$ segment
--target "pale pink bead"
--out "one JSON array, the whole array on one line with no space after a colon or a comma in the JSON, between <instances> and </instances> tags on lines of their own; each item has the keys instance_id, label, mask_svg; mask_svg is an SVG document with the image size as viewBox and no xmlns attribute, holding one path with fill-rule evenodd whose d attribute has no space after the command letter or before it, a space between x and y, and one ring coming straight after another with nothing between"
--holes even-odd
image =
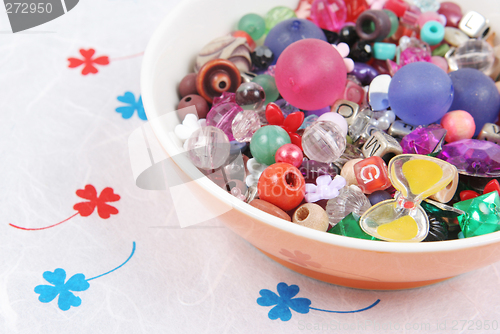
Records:
<instances>
[{"instance_id":1,"label":"pale pink bead","mask_svg":"<svg viewBox=\"0 0 500 334\"><path fill-rule=\"evenodd\" d=\"M245 110L237 114L234 118L232 122L232 133L236 141L241 142L250 142L253 135L261 126L259 116L256 111L252 110Z\"/></svg>"},{"instance_id":2,"label":"pale pink bead","mask_svg":"<svg viewBox=\"0 0 500 334\"><path fill-rule=\"evenodd\" d=\"M303 153L301 149L297 146L293 144L285 144L276 151L275 158L276 163L282 162L291 164L298 168L301 166L303 159Z\"/></svg>"},{"instance_id":3,"label":"pale pink bead","mask_svg":"<svg viewBox=\"0 0 500 334\"><path fill-rule=\"evenodd\" d=\"M436 12L429 11L420 14L417 21L420 28L422 28L424 24L428 22L429 21L436 21L441 23L442 19L438 13Z\"/></svg>"},{"instance_id":4,"label":"pale pink bead","mask_svg":"<svg viewBox=\"0 0 500 334\"><path fill-rule=\"evenodd\" d=\"M318 117L318 121L330 121L335 123L342 130L342 134L347 137L348 129L348 124L345 118L341 114L334 112L327 112Z\"/></svg>"},{"instance_id":5,"label":"pale pink bead","mask_svg":"<svg viewBox=\"0 0 500 334\"><path fill-rule=\"evenodd\" d=\"M475 124L474 119L469 113L463 110L457 110L453 111L450 111L443 116L441 120L441 126L448 131L445 137L445 141L449 143L452 142L464 139L471 139L473 136L476 128Z\"/></svg>"},{"instance_id":6,"label":"pale pink bead","mask_svg":"<svg viewBox=\"0 0 500 334\"><path fill-rule=\"evenodd\" d=\"M448 73L448 64L447 60L443 57L439 56L432 56L431 58L431 62L439 67Z\"/></svg>"}]
</instances>

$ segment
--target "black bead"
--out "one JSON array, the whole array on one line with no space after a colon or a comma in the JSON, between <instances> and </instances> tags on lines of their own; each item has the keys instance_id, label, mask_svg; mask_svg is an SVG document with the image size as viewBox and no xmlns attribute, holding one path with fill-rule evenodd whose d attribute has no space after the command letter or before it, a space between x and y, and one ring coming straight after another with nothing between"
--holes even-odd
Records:
<instances>
[{"instance_id":1,"label":"black bead","mask_svg":"<svg viewBox=\"0 0 500 334\"><path fill-rule=\"evenodd\" d=\"M373 50L371 45L369 42L363 41L357 41L351 49L348 57L354 60L352 61L365 63L369 61L372 57Z\"/></svg>"},{"instance_id":2,"label":"black bead","mask_svg":"<svg viewBox=\"0 0 500 334\"><path fill-rule=\"evenodd\" d=\"M427 236L423 241L423 242L434 241L443 241L448 239L448 225L444 221L437 217L430 215L428 216L429 220L429 232Z\"/></svg>"},{"instance_id":3,"label":"black bead","mask_svg":"<svg viewBox=\"0 0 500 334\"><path fill-rule=\"evenodd\" d=\"M262 45L263 46L258 46L251 54L252 63L255 68L260 70L264 70L268 68L273 61L274 59L274 55L272 51L266 46Z\"/></svg>"},{"instance_id":4,"label":"black bead","mask_svg":"<svg viewBox=\"0 0 500 334\"><path fill-rule=\"evenodd\" d=\"M339 43L339 34L333 31L322 29L326 37L328 43L331 44L335 44L335 45Z\"/></svg>"},{"instance_id":5,"label":"black bead","mask_svg":"<svg viewBox=\"0 0 500 334\"><path fill-rule=\"evenodd\" d=\"M342 42L348 44L350 48L351 47L359 40L359 37L355 29L355 26L352 26L348 25L340 29L339 34L339 43Z\"/></svg>"}]
</instances>

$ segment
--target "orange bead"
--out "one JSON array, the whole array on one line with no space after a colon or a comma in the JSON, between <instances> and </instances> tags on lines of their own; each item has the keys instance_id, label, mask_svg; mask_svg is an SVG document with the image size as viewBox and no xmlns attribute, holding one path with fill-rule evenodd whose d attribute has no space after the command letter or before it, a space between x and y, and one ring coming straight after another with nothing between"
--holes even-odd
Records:
<instances>
[{"instance_id":1,"label":"orange bead","mask_svg":"<svg viewBox=\"0 0 500 334\"><path fill-rule=\"evenodd\" d=\"M390 180L388 176L388 170L386 165L382 158L377 156L373 156L362 160L358 162L353 166L355 175L359 186L365 194L370 194L375 191L380 190L384 190L391 186Z\"/></svg>"},{"instance_id":2,"label":"orange bead","mask_svg":"<svg viewBox=\"0 0 500 334\"><path fill-rule=\"evenodd\" d=\"M303 176L299 170L291 164L285 163L275 163L265 169L259 179L257 187L258 188L259 198L273 204L286 211L296 208L302 201L305 194L305 181Z\"/></svg>"},{"instance_id":3,"label":"orange bead","mask_svg":"<svg viewBox=\"0 0 500 334\"><path fill-rule=\"evenodd\" d=\"M245 38L250 49L250 51L253 51L255 49L256 45L255 41L252 38L249 34L244 31L240 30L239 30L232 32L231 35L236 38L241 37Z\"/></svg>"},{"instance_id":4,"label":"orange bead","mask_svg":"<svg viewBox=\"0 0 500 334\"><path fill-rule=\"evenodd\" d=\"M239 70L231 61L223 59L216 59L206 62L198 73L196 80L196 85L198 93L210 103L213 103L213 98L222 95L223 92L235 92L241 83L241 76Z\"/></svg>"}]
</instances>

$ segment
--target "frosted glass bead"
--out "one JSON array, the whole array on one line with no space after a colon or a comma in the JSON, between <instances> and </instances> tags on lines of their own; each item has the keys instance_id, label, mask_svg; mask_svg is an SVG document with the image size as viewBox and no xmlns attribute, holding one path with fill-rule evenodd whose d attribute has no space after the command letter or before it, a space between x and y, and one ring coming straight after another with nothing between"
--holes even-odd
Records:
<instances>
[{"instance_id":1,"label":"frosted glass bead","mask_svg":"<svg viewBox=\"0 0 500 334\"><path fill-rule=\"evenodd\" d=\"M326 163L330 163L338 159L344 151L346 147L346 138L343 136L342 131L335 123L328 121L317 121L307 128L302 137L302 146L305 154L312 160Z\"/></svg>"},{"instance_id":2,"label":"frosted glass bead","mask_svg":"<svg viewBox=\"0 0 500 334\"><path fill-rule=\"evenodd\" d=\"M230 153L230 144L227 136L221 129L211 126L207 126L201 128L194 132L186 142L185 146L187 151L187 156L196 167L203 169L215 169L221 167L226 161Z\"/></svg>"},{"instance_id":3,"label":"frosted glass bead","mask_svg":"<svg viewBox=\"0 0 500 334\"><path fill-rule=\"evenodd\" d=\"M236 141L241 142L250 142L251 138L256 131L261 127L259 116L256 111L252 110L245 110L234 117L232 124L232 132L234 137Z\"/></svg>"}]
</instances>

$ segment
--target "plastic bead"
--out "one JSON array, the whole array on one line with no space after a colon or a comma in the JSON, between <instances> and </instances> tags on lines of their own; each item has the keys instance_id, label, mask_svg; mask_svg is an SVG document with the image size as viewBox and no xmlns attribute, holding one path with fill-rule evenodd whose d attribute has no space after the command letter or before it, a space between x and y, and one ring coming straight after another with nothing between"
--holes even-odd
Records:
<instances>
[{"instance_id":1,"label":"plastic bead","mask_svg":"<svg viewBox=\"0 0 500 334\"><path fill-rule=\"evenodd\" d=\"M497 144L500 145L500 126L497 125L492 123L485 123L480 132L477 138L477 139L482 140L489 141Z\"/></svg>"},{"instance_id":2,"label":"plastic bead","mask_svg":"<svg viewBox=\"0 0 500 334\"><path fill-rule=\"evenodd\" d=\"M463 16L458 25L459 29L467 35L472 38L478 38L486 36L490 28L489 25L489 21L485 17L478 13L474 11L470 11Z\"/></svg>"},{"instance_id":3,"label":"plastic bead","mask_svg":"<svg viewBox=\"0 0 500 334\"><path fill-rule=\"evenodd\" d=\"M388 178L387 166L384 161L380 157L376 156L372 156L372 157L364 159L360 161L353 166L358 185L362 191L366 194L370 194L378 190L384 190L390 187L391 183L389 177Z\"/></svg>"},{"instance_id":4,"label":"plastic bead","mask_svg":"<svg viewBox=\"0 0 500 334\"><path fill-rule=\"evenodd\" d=\"M264 104L266 98L264 90L260 85L254 82L250 82L246 83L242 83L238 88L235 94L235 102L245 110L251 109L253 110L257 110L261 109Z\"/></svg>"},{"instance_id":5,"label":"plastic bead","mask_svg":"<svg viewBox=\"0 0 500 334\"><path fill-rule=\"evenodd\" d=\"M273 204L286 211L292 210L302 202L305 194L305 183L304 178L298 169L292 165L285 163L275 163L265 169L258 181L258 188L259 198Z\"/></svg>"},{"instance_id":6,"label":"plastic bead","mask_svg":"<svg viewBox=\"0 0 500 334\"><path fill-rule=\"evenodd\" d=\"M447 60L445 58L438 56L432 56L431 59L431 63L432 63L440 68L445 72L448 73L449 68Z\"/></svg>"},{"instance_id":7,"label":"plastic bead","mask_svg":"<svg viewBox=\"0 0 500 334\"><path fill-rule=\"evenodd\" d=\"M238 29L247 32L255 41L262 37L266 31L266 24L264 19L259 15L252 13L250 13L243 16L238 23Z\"/></svg>"},{"instance_id":8,"label":"plastic bead","mask_svg":"<svg viewBox=\"0 0 500 334\"><path fill-rule=\"evenodd\" d=\"M187 113L183 119L182 123L175 126L174 131L175 135L181 140L184 141L191 137L193 133L197 130L201 128L201 124L199 122L198 118L195 114Z\"/></svg>"},{"instance_id":9,"label":"plastic bead","mask_svg":"<svg viewBox=\"0 0 500 334\"><path fill-rule=\"evenodd\" d=\"M388 134L394 137L403 137L407 135L412 132L415 128L415 126L407 124L401 121L397 120L397 121L393 122L389 128L388 130Z\"/></svg>"},{"instance_id":10,"label":"plastic bead","mask_svg":"<svg viewBox=\"0 0 500 334\"><path fill-rule=\"evenodd\" d=\"M194 106L196 108L197 118L205 118L209 110L208 104L206 100L202 97L196 94L191 94L183 97L179 103L177 107L177 114L180 120L184 119L185 115L185 111L192 109L184 109L190 106Z\"/></svg>"},{"instance_id":11,"label":"plastic bead","mask_svg":"<svg viewBox=\"0 0 500 334\"><path fill-rule=\"evenodd\" d=\"M453 71L464 68L473 68L479 70L487 75L490 75L495 61L495 56L492 47L486 42L482 40L477 40L468 40L460 45L458 48L447 53L446 57L450 68Z\"/></svg>"},{"instance_id":12,"label":"plastic bead","mask_svg":"<svg viewBox=\"0 0 500 334\"><path fill-rule=\"evenodd\" d=\"M443 241L448 239L448 227L447 223L443 220L443 218L432 216L434 215L429 215L429 231L427 237L422 241L424 242L439 241Z\"/></svg>"},{"instance_id":13,"label":"plastic bead","mask_svg":"<svg viewBox=\"0 0 500 334\"><path fill-rule=\"evenodd\" d=\"M349 126L353 124L354 120L357 116L359 112L359 105L356 103L346 100L337 100L331 109L331 112L337 113L344 117L344 118Z\"/></svg>"},{"instance_id":14,"label":"plastic bead","mask_svg":"<svg viewBox=\"0 0 500 334\"><path fill-rule=\"evenodd\" d=\"M392 37L398 30L399 26L399 22L398 18L395 13L390 10L384 9L383 11L389 16L391 24L391 29L387 37L388 38Z\"/></svg>"},{"instance_id":15,"label":"plastic bead","mask_svg":"<svg viewBox=\"0 0 500 334\"><path fill-rule=\"evenodd\" d=\"M395 114L405 122L414 125L427 124L432 123L440 119L449 109L453 101L454 84L448 75L438 67L436 65L424 62L415 62L407 65L401 68L394 76L390 83L388 95L390 105Z\"/></svg>"},{"instance_id":16,"label":"plastic bead","mask_svg":"<svg viewBox=\"0 0 500 334\"><path fill-rule=\"evenodd\" d=\"M253 110L245 110L237 114L234 118L232 122L231 128L234 139L239 142L250 142L252 137L255 133L261 126L258 114Z\"/></svg>"},{"instance_id":17,"label":"plastic bead","mask_svg":"<svg viewBox=\"0 0 500 334\"><path fill-rule=\"evenodd\" d=\"M468 36L463 32L460 30L456 28L450 27L445 27L445 33L444 40L449 44L456 47L469 40L469 36Z\"/></svg>"},{"instance_id":18,"label":"plastic bead","mask_svg":"<svg viewBox=\"0 0 500 334\"><path fill-rule=\"evenodd\" d=\"M345 6L346 6L347 14L346 21L355 23L360 14L369 9L369 6L366 0L344 0Z\"/></svg>"},{"instance_id":19,"label":"plastic bead","mask_svg":"<svg viewBox=\"0 0 500 334\"><path fill-rule=\"evenodd\" d=\"M433 49L432 52L432 56L437 56L444 57L449 50L450 50L450 46L447 44L441 44ZM447 63L446 66L448 66Z\"/></svg>"},{"instance_id":20,"label":"plastic bead","mask_svg":"<svg viewBox=\"0 0 500 334\"><path fill-rule=\"evenodd\" d=\"M440 23L444 26L445 22L442 22L441 19L442 18L437 12L433 11L429 11L427 12L422 12L418 17L417 23L420 29L423 29L423 26L427 23L433 21Z\"/></svg>"},{"instance_id":21,"label":"plastic bead","mask_svg":"<svg viewBox=\"0 0 500 334\"><path fill-rule=\"evenodd\" d=\"M405 13L408 8L409 7L407 3L399 0L390 0L386 1L383 8L386 9L391 10L398 17L402 17Z\"/></svg>"},{"instance_id":22,"label":"plastic bead","mask_svg":"<svg viewBox=\"0 0 500 334\"><path fill-rule=\"evenodd\" d=\"M301 136L296 133L299 128L304 120L304 115L301 111L295 112L290 114L285 118L282 112L278 106L273 103L267 105L265 113L268 123L272 125L276 125L282 127L288 134L292 143L296 145L300 148L302 148L301 143Z\"/></svg>"},{"instance_id":23,"label":"plastic bead","mask_svg":"<svg viewBox=\"0 0 500 334\"><path fill-rule=\"evenodd\" d=\"M259 70L264 70L266 69L273 63L274 59L274 55L272 51L266 46L263 45L256 47L254 51L251 54L252 63L255 68Z\"/></svg>"},{"instance_id":24,"label":"plastic bead","mask_svg":"<svg viewBox=\"0 0 500 334\"><path fill-rule=\"evenodd\" d=\"M378 156L382 158L383 160L388 161L393 157L402 153L402 148L400 144L392 137L384 132L380 131L375 131L366 141L362 148L363 155L366 157Z\"/></svg>"},{"instance_id":25,"label":"plastic bead","mask_svg":"<svg viewBox=\"0 0 500 334\"><path fill-rule=\"evenodd\" d=\"M182 98L188 95L193 94L197 94L196 81L197 74L195 73L192 73L188 74L183 78L179 84L179 94Z\"/></svg>"},{"instance_id":26,"label":"plastic bead","mask_svg":"<svg viewBox=\"0 0 500 334\"><path fill-rule=\"evenodd\" d=\"M343 0L314 0L311 5L311 14L310 18L315 24L321 28L333 31L337 31L343 26L346 21L347 14L347 10L345 4Z\"/></svg>"},{"instance_id":27,"label":"plastic bead","mask_svg":"<svg viewBox=\"0 0 500 334\"><path fill-rule=\"evenodd\" d=\"M438 11L438 13L445 16L447 21L446 25L452 27L457 28L460 21L463 15L460 6L453 2L442 2Z\"/></svg>"},{"instance_id":28,"label":"plastic bead","mask_svg":"<svg viewBox=\"0 0 500 334\"><path fill-rule=\"evenodd\" d=\"M369 209L371 205L368 199L358 187L354 185L350 185L341 189L338 196L332 199L327 202L326 211L328 215L330 224L335 225L350 213L354 213L357 215L361 215Z\"/></svg>"},{"instance_id":29,"label":"plastic bead","mask_svg":"<svg viewBox=\"0 0 500 334\"><path fill-rule=\"evenodd\" d=\"M388 96L389 86L392 80L391 76L387 75L380 75L375 77L370 84L368 92L368 99L369 103L373 110L377 111L380 110L386 110L389 106L389 101Z\"/></svg>"},{"instance_id":30,"label":"plastic bead","mask_svg":"<svg viewBox=\"0 0 500 334\"><path fill-rule=\"evenodd\" d=\"M391 43L387 43L375 42L373 46L373 58L381 60L394 59L394 58L396 54L396 44Z\"/></svg>"},{"instance_id":31,"label":"plastic bead","mask_svg":"<svg viewBox=\"0 0 500 334\"><path fill-rule=\"evenodd\" d=\"M307 128L302 137L302 145L304 152L310 159L326 163L330 163L339 158L344 151L346 146L346 141L345 136L342 135L342 131L335 123L327 121L317 121L308 128Z\"/></svg>"},{"instance_id":32,"label":"plastic bead","mask_svg":"<svg viewBox=\"0 0 500 334\"><path fill-rule=\"evenodd\" d=\"M292 222L297 224L303 226L324 232L326 232L329 227L328 215L322 207L316 204L312 203L307 203L300 206L294 213L292 218Z\"/></svg>"},{"instance_id":33,"label":"plastic bead","mask_svg":"<svg viewBox=\"0 0 500 334\"><path fill-rule=\"evenodd\" d=\"M295 42L304 39L318 39L326 42L326 36L320 28L312 22L302 19L288 19L278 24L268 33L264 42L264 45L270 48L274 55L274 60L272 64L275 64L280 57L282 52L290 45Z\"/></svg>"},{"instance_id":34,"label":"plastic bead","mask_svg":"<svg viewBox=\"0 0 500 334\"><path fill-rule=\"evenodd\" d=\"M251 49L247 42L246 38L236 37L229 35L225 35L211 41L203 47L196 59L195 72L199 72L202 67L208 62L217 59L224 59L230 61L237 68L243 72L248 72L251 68L251 59L250 55ZM203 96L199 90L198 88L198 93Z\"/></svg>"},{"instance_id":35,"label":"plastic bead","mask_svg":"<svg viewBox=\"0 0 500 334\"><path fill-rule=\"evenodd\" d=\"M359 104L361 104L365 101L366 93L364 89L353 80L352 81L349 77L346 82L345 91L344 89L343 99Z\"/></svg>"},{"instance_id":36,"label":"plastic bead","mask_svg":"<svg viewBox=\"0 0 500 334\"><path fill-rule=\"evenodd\" d=\"M432 124L428 126L419 126L403 137L401 141L401 145L405 154L417 154L426 155L434 153L440 150L445 137L447 131L440 126L436 124Z\"/></svg>"},{"instance_id":37,"label":"plastic bead","mask_svg":"<svg viewBox=\"0 0 500 334\"><path fill-rule=\"evenodd\" d=\"M214 104L211 109L207 115L207 125L216 127L222 130L228 137L230 141L235 140L232 131L232 123L234 119L237 114L243 111L243 109L235 103L230 102L226 103Z\"/></svg>"},{"instance_id":38,"label":"plastic bead","mask_svg":"<svg viewBox=\"0 0 500 334\"><path fill-rule=\"evenodd\" d=\"M447 113L443 116L440 123L442 127L448 131L445 138L446 142L452 142L464 139L470 139L473 137L476 127L474 122L474 118L467 112L463 110L455 110Z\"/></svg>"},{"instance_id":39,"label":"plastic bead","mask_svg":"<svg viewBox=\"0 0 500 334\"><path fill-rule=\"evenodd\" d=\"M290 216L284 211L275 205L263 200L259 199L255 199L251 201L248 204L260 210L270 214L277 217L291 222L292 221Z\"/></svg>"},{"instance_id":40,"label":"plastic bead","mask_svg":"<svg viewBox=\"0 0 500 334\"><path fill-rule=\"evenodd\" d=\"M368 196L368 198L372 206L375 205L380 202L391 199L393 198L390 193L384 190L378 190L376 191L375 191Z\"/></svg>"},{"instance_id":41,"label":"plastic bead","mask_svg":"<svg viewBox=\"0 0 500 334\"><path fill-rule=\"evenodd\" d=\"M436 11L440 8L440 4L438 0L414 0L413 3L414 4L420 8L422 12L426 12L430 11L434 12Z\"/></svg>"},{"instance_id":42,"label":"plastic bead","mask_svg":"<svg viewBox=\"0 0 500 334\"><path fill-rule=\"evenodd\" d=\"M472 199L456 203L452 206L465 212L465 213L457 218L465 238L482 235L498 231L500 230L500 217L499 213L500 199L498 192L492 192Z\"/></svg>"},{"instance_id":43,"label":"plastic bead","mask_svg":"<svg viewBox=\"0 0 500 334\"><path fill-rule=\"evenodd\" d=\"M275 157L275 161L278 163L282 162L283 163L288 163L298 168L301 166L303 159L303 154L301 149L297 145L291 144L285 144L279 148L276 152Z\"/></svg>"},{"instance_id":44,"label":"plastic bead","mask_svg":"<svg viewBox=\"0 0 500 334\"><path fill-rule=\"evenodd\" d=\"M226 135L222 130L212 126L205 126L207 127L202 127L193 133L189 139L187 140L185 145L188 157L196 167L207 170L220 168L224 164L229 156L230 150L228 137Z\"/></svg>"},{"instance_id":45,"label":"plastic bead","mask_svg":"<svg viewBox=\"0 0 500 334\"><path fill-rule=\"evenodd\" d=\"M356 62L355 63L354 69L350 74L355 76L361 83L364 86L369 85L374 78L380 74L376 69L369 65L364 63Z\"/></svg>"},{"instance_id":46,"label":"plastic bead","mask_svg":"<svg viewBox=\"0 0 500 334\"><path fill-rule=\"evenodd\" d=\"M296 15L294 11L290 8L282 6L277 6L268 11L264 17L267 31L269 31L273 28L278 24L288 19L296 17Z\"/></svg>"},{"instance_id":47,"label":"plastic bead","mask_svg":"<svg viewBox=\"0 0 500 334\"><path fill-rule=\"evenodd\" d=\"M252 158L247 161L246 166L248 170L249 174L246 178L245 181L248 187L257 186L258 182L259 179L264 170L268 167L268 165L259 163L255 158Z\"/></svg>"},{"instance_id":48,"label":"plastic bead","mask_svg":"<svg viewBox=\"0 0 500 334\"><path fill-rule=\"evenodd\" d=\"M331 164L322 163L317 161L304 159L299 168L307 183L314 183L318 176L327 175L334 177L338 174L337 171L338 169L334 168Z\"/></svg>"},{"instance_id":49,"label":"plastic bead","mask_svg":"<svg viewBox=\"0 0 500 334\"><path fill-rule=\"evenodd\" d=\"M343 136L347 136L348 130L348 126L347 122L343 116L337 113L333 112L328 112L321 115L318 119L318 121L329 121L334 123L341 129L342 133Z\"/></svg>"},{"instance_id":50,"label":"plastic bead","mask_svg":"<svg viewBox=\"0 0 500 334\"><path fill-rule=\"evenodd\" d=\"M441 203L446 203L450 202L453 198L457 190L459 182L459 174L455 167L453 171L453 178L447 186L429 197L431 199L437 201Z\"/></svg>"},{"instance_id":51,"label":"plastic bead","mask_svg":"<svg viewBox=\"0 0 500 334\"><path fill-rule=\"evenodd\" d=\"M477 135L485 123L494 123L498 115L500 108L500 95L494 83L490 78L480 71L475 69L465 68L450 73L449 76L450 77L455 91L453 101L448 110L465 110L473 116L476 127L475 135Z\"/></svg>"},{"instance_id":52,"label":"plastic bead","mask_svg":"<svg viewBox=\"0 0 500 334\"><path fill-rule=\"evenodd\" d=\"M236 38L244 38L246 41L251 52L255 49L256 45L255 41L252 38L248 33L242 30L238 30L231 32L231 36L235 37Z\"/></svg>"},{"instance_id":53,"label":"plastic bead","mask_svg":"<svg viewBox=\"0 0 500 334\"><path fill-rule=\"evenodd\" d=\"M391 30L391 21L389 15L385 12L381 10L367 10L360 15L357 20L356 25L356 31L358 35L362 40L369 41L381 41L386 38L389 34Z\"/></svg>"},{"instance_id":54,"label":"plastic bead","mask_svg":"<svg viewBox=\"0 0 500 334\"><path fill-rule=\"evenodd\" d=\"M366 41L357 41L351 49L349 55L350 58L355 62L359 62L363 63L367 62L371 59L372 59L373 52L373 48L370 42Z\"/></svg>"},{"instance_id":55,"label":"plastic bead","mask_svg":"<svg viewBox=\"0 0 500 334\"><path fill-rule=\"evenodd\" d=\"M309 203L313 202L317 202L321 200L328 200L334 198L339 195L339 190L346 186L346 180L342 176L338 175L333 179L330 175L319 176L316 180L316 185L312 183L306 183L306 187L305 200Z\"/></svg>"},{"instance_id":56,"label":"plastic bead","mask_svg":"<svg viewBox=\"0 0 500 334\"><path fill-rule=\"evenodd\" d=\"M213 103L213 98L220 95L224 92L235 92L241 83L241 78L239 70L231 61L222 59L213 59L215 60L208 61L200 70L197 77L197 92L210 103Z\"/></svg>"},{"instance_id":57,"label":"plastic bead","mask_svg":"<svg viewBox=\"0 0 500 334\"><path fill-rule=\"evenodd\" d=\"M256 83L263 88L263 89L265 93L265 99L264 104L269 104L267 103L273 102L278 98L279 94L279 92L276 86L276 84L275 80L272 76L265 74L261 74L263 75L259 75L252 79L252 82Z\"/></svg>"},{"instance_id":58,"label":"plastic bead","mask_svg":"<svg viewBox=\"0 0 500 334\"><path fill-rule=\"evenodd\" d=\"M340 29L339 34L339 43L341 42L345 43L351 47L359 40L359 37L356 31L356 30L355 26L350 25L346 25Z\"/></svg>"},{"instance_id":59,"label":"plastic bead","mask_svg":"<svg viewBox=\"0 0 500 334\"><path fill-rule=\"evenodd\" d=\"M329 44L335 44L335 45L339 43L339 34L336 32L325 29L322 29L322 30L325 35L326 39Z\"/></svg>"},{"instance_id":60,"label":"plastic bead","mask_svg":"<svg viewBox=\"0 0 500 334\"><path fill-rule=\"evenodd\" d=\"M276 65L275 73L276 83L279 91L283 98L296 107L307 110L319 109L333 104L336 100L342 96L346 82L347 74L343 59L339 53L329 44L323 41L316 39L305 39L296 42L289 46L281 55Z\"/></svg>"},{"instance_id":61,"label":"plastic bead","mask_svg":"<svg viewBox=\"0 0 500 334\"><path fill-rule=\"evenodd\" d=\"M360 216L353 213L350 213L327 232L330 233L350 237L354 238L370 240L380 240L368 234L361 229L359 225Z\"/></svg>"},{"instance_id":62,"label":"plastic bead","mask_svg":"<svg viewBox=\"0 0 500 334\"><path fill-rule=\"evenodd\" d=\"M420 37L422 41L426 42L431 46L439 44L443 39L444 37L445 31L443 25L438 22L434 21L430 21L426 23L425 23L420 32Z\"/></svg>"},{"instance_id":63,"label":"plastic bead","mask_svg":"<svg viewBox=\"0 0 500 334\"><path fill-rule=\"evenodd\" d=\"M271 165L275 163L275 155L277 150L283 145L291 143L290 138L286 131L279 126L269 125L270 126L261 127L253 136L250 143L250 149L253 157L260 163Z\"/></svg>"}]
</instances>

